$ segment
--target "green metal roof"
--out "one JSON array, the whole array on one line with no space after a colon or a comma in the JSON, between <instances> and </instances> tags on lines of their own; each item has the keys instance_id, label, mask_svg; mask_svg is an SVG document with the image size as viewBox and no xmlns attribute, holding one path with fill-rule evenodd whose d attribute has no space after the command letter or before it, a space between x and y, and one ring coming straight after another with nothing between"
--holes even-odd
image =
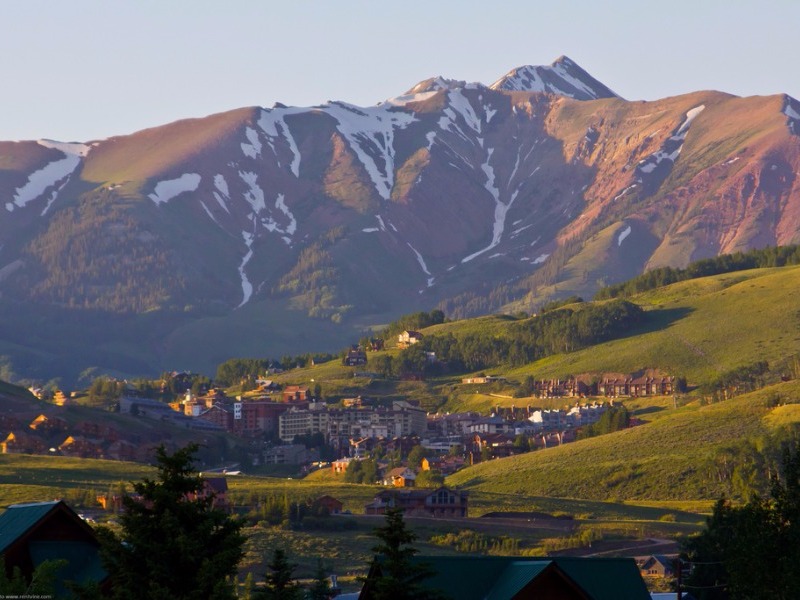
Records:
<instances>
[{"instance_id":1,"label":"green metal roof","mask_svg":"<svg viewBox=\"0 0 800 600\"><path fill-rule=\"evenodd\" d=\"M2 553L14 542L37 523L58 505L61 501L53 501L49 502L43 502L11 505L0 516L0 553Z\"/></svg>"},{"instance_id":2,"label":"green metal roof","mask_svg":"<svg viewBox=\"0 0 800 600\"><path fill-rule=\"evenodd\" d=\"M515 561L507 565L506 569L503 571L488 595L486 596L486 600L507 600L514 597L518 593L529 583L537 577L548 567L553 563L549 560L530 560L526 561Z\"/></svg>"},{"instance_id":3,"label":"green metal roof","mask_svg":"<svg viewBox=\"0 0 800 600\"><path fill-rule=\"evenodd\" d=\"M542 557L536 558L485 556L416 556L413 561L427 564L435 573L424 581L424 586L432 590L440 590L452 598L460 600L510 600L552 565L558 569L594 600L650 600L650 596L633 558Z\"/></svg>"},{"instance_id":4,"label":"green metal roof","mask_svg":"<svg viewBox=\"0 0 800 600\"><path fill-rule=\"evenodd\" d=\"M592 597L597 600L629 600L650 599L649 593L634 560L630 558L594 558L558 557L553 559L557 566Z\"/></svg>"}]
</instances>

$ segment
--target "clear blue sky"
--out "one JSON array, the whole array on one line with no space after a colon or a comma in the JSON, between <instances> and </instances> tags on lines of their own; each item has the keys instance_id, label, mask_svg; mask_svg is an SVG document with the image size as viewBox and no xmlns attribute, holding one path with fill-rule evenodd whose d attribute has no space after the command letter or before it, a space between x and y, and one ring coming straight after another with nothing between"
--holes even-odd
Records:
<instances>
[{"instance_id":1,"label":"clear blue sky","mask_svg":"<svg viewBox=\"0 0 800 600\"><path fill-rule=\"evenodd\" d=\"M0 80L2 84L0 140L50 138L66 141L86 141L250 105L270 106L277 101L290 105L308 106L335 99L366 106L402 93L420 80L436 75L489 84L515 66L548 64L564 53L624 98L649 100L704 89L715 89L743 96L787 93L800 99L800 69L797 52L800 0L675 0L671 1L523 0L411 0L388 2L377 0L214 0L0 0Z\"/></svg>"}]
</instances>

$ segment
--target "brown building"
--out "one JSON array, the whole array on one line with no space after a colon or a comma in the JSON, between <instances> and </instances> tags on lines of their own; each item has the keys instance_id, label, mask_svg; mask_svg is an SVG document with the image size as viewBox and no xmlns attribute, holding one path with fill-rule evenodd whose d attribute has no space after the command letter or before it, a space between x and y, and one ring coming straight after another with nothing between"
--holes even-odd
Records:
<instances>
[{"instance_id":1,"label":"brown building","mask_svg":"<svg viewBox=\"0 0 800 600\"><path fill-rule=\"evenodd\" d=\"M365 514L385 514L387 508L397 508L402 510L407 516L468 517L468 492L450 489L443 486L437 489L406 489L386 490L378 493L373 502L365 506Z\"/></svg>"},{"instance_id":2,"label":"brown building","mask_svg":"<svg viewBox=\"0 0 800 600\"><path fill-rule=\"evenodd\" d=\"M237 434L247 436L278 432L279 417L289 408L286 404L265 400L243 400L232 403L233 415L231 431Z\"/></svg>"},{"instance_id":3,"label":"brown building","mask_svg":"<svg viewBox=\"0 0 800 600\"><path fill-rule=\"evenodd\" d=\"M327 510L329 514L340 514L343 509L343 503L337 499L329 495L323 495L313 503L318 506Z\"/></svg>"},{"instance_id":4,"label":"brown building","mask_svg":"<svg viewBox=\"0 0 800 600\"><path fill-rule=\"evenodd\" d=\"M285 387L282 392L282 401L288 403L308 402L310 399L309 387L305 386L290 385Z\"/></svg>"}]
</instances>

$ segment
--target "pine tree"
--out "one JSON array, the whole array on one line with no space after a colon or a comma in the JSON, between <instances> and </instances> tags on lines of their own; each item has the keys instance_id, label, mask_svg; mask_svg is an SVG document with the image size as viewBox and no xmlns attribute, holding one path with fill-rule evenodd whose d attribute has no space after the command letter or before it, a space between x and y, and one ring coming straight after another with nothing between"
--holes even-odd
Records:
<instances>
[{"instance_id":1,"label":"pine tree","mask_svg":"<svg viewBox=\"0 0 800 600\"><path fill-rule=\"evenodd\" d=\"M368 592L367 597L373 600L439 600L444 597L440 592L424 588L420 583L425 579L430 577L433 573L425 564L412 560L417 551L411 544L416 540L416 534L407 529L400 509L386 509L386 524L382 527L374 529L374 535L382 542L372 548L377 555L375 565L380 571L380 577L369 579L366 585Z\"/></svg>"},{"instance_id":2,"label":"pine tree","mask_svg":"<svg viewBox=\"0 0 800 600\"><path fill-rule=\"evenodd\" d=\"M106 528L98 528L104 565L112 581L113 597L126 600L144 599L235 599L234 586L231 582L243 553L244 537L241 532L242 523L212 505L213 498L203 493L203 480L193 468L194 455L198 448L194 443L169 455L162 445L156 451L158 474L155 480L148 479L132 484L135 494L123 497L124 510L119 519L122 529L121 536Z\"/></svg>"},{"instance_id":3,"label":"pine tree","mask_svg":"<svg viewBox=\"0 0 800 600\"><path fill-rule=\"evenodd\" d=\"M322 559L318 559L317 566L313 582L308 591L306 598L309 600L329 600L333 595L333 591L325 568L323 564Z\"/></svg>"},{"instance_id":4,"label":"pine tree","mask_svg":"<svg viewBox=\"0 0 800 600\"><path fill-rule=\"evenodd\" d=\"M253 600L300 600L303 596L301 589L293 577L293 572L296 565L290 564L284 551L280 549L275 549L273 555L272 559L268 566L268 571L265 577L266 586L253 594Z\"/></svg>"}]
</instances>

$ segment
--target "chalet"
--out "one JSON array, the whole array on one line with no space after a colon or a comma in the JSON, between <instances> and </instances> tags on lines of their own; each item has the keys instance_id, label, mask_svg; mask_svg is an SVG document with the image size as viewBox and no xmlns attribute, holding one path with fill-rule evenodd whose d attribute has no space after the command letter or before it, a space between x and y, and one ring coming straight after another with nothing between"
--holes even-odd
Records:
<instances>
[{"instance_id":1,"label":"chalet","mask_svg":"<svg viewBox=\"0 0 800 600\"><path fill-rule=\"evenodd\" d=\"M55 390L53 397L53 403L59 406L65 406L70 403L69 397L61 390Z\"/></svg>"},{"instance_id":2,"label":"chalet","mask_svg":"<svg viewBox=\"0 0 800 600\"><path fill-rule=\"evenodd\" d=\"M84 458L100 458L104 456L104 452L102 447L96 440L92 440L81 436L74 436L70 435L58 446L58 450L65 456L74 456Z\"/></svg>"},{"instance_id":3,"label":"chalet","mask_svg":"<svg viewBox=\"0 0 800 600\"><path fill-rule=\"evenodd\" d=\"M406 467L398 467L387 472L383 479L383 485L397 487L413 487L416 479L416 474L410 469Z\"/></svg>"},{"instance_id":4,"label":"chalet","mask_svg":"<svg viewBox=\"0 0 800 600\"><path fill-rule=\"evenodd\" d=\"M259 378L255 380L260 390L267 392L275 391L281 388L274 380L263 378Z\"/></svg>"},{"instance_id":5,"label":"chalet","mask_svg":"<svg viewBox=\"0 0 800 600\"><path fill-rule=\"evenodd\" d=\"M307 386L289 385L284 388L282 392L282 401L286 403L299 403L306 402L310 400L309 388Z\"/></svg>"},{"instance_id":6,"label":"chalet","mask_svg":"<svg viewBox=\"0 0 800 600\"><path fill-rule=\"evenodd\" d=\"M331 462L331 466L333 474L341 474L345 473L350 463L353 459L348 457L346 458L341 458L335 461Z\"/></svg>"},{"instance_id":7,"label":"chalet","mask_svg":"<svg viewBox=\"0 0 800 600\"><path fill-rule=\"evenodd\" d=\"M410 346L420 342L425 336L419 332L415 331L406 330L399 334L398 337L397 347L402 349L403 348L407 348Z\"/></svg>"},{"instance_id":8,"label":"chalet","mask_svg":"<svg viewBox=\"0 0 800 600\"><path fill-rule=\"evenodd\" d=\"M330 514L340 514L343 509L343 503L337 499L329 495L324 495L314 500L314 505L325 510Z\"/></svg>"},{"instance_id":9,"label":"chalet","mask_svg":"<svg viewBox=\"0 0 800 600\"><path fill-rule=\"evenodd\" d=\"M218 403L203 411L197 416L199 418L217 425L227 431L232 431L234 423L232 406L221 404L223 403Z\"/></svg>"},{"instance_id":10,"label":"chalet","mask_svg":"<svg viewBox=\"0 0 800 600\"><path fill-rule=\"evenodd\" d=\"M29 424L29 428L34 431L51 433L65 431L68 427L68 423L63 419L58 417L48 416L44 414L40 414Z\"/></svg>"},{"instance_id":11,"label":"chalet","mask_svg":"<svg viewBox=\"0 0 800 600\"><path fill-rule=\"evenodd\" d=\"M664 555L653 555L637 560L637 562L642 576L653 577L672 577L674 573L673 565L674 559Z\"/></svg>"},{"instance_id":12,"label":"chalet","mask_svg":"<svg viewBox=\"0 0 800 600\"><path fill-rule=\"evenodd\" d=\"M412 561L426 566L431 575L419 583L432 592L439 591L452 598L463 600L521 600L532 598L567 600L650 600L650 596L632 558L550 557L461 556L415 556ZM360 600L372 600L375 581L383 575L383 561L380 557L373 561L360 596Z\"/></svg>"},{"instance_id":13,"label":"chalet","mask_svg":"<svg viewBox=\"0 0 800 600\"><path fill-rule=\"evenodd\" d=\"M56 573L56 597L64 597L67 592L65 581L70 580L79 583L96 583L102 586L108 576L101 563L99 551L100 545L91 527L62 501L10 505L0 517L0 552L8 575L17 568L29 581L33 572L42 562L53 559L67 561Z\"/></svg>"},{"instance_id":14,"label":"chalet","mask_svg":"<svg viewBox=\"0 0 800 600\"><path fill-rule=\"evenodd\" d=\"M18 432L10 432L0 444L0 453L9 454L17 453L34 454L47 452L48 448L44 441L40 438L27 432L20 431Z\"/></svg>"},{"instance_id":15,"label":"chalet","mask_svg":"<svg viewBox=\"0 0 800 600\"><path fill-rule=\"evenodd\" d=\"M353 348L349 349L344 359L344 365L353 367L367 364L367 359L366 352L358 346Z\"/></svg>"},{"instance_id":16,"label":"chalet","mask_svg":"<svg viewBox=\"0 0 800 600\"><path fill-rule=\"evenodd\" d=\"M226 477L204 477L203 482L203 486L201 494L205 497L212 497L212 507L217 508L228 508L229 504L227 496L228 488Z\"/></svg>"},{"instance_id":17,"label":"chalet","mask_svg":"<svg viewBox=\"0 0 800 600\"><path fill-rule=\"evenodd\" d=\"M387 490L378 493L372 502L365 506L365 514L384 514L388 508L399 508L408 516L463 517L468 517L468 492L450 489L443 486L437 489L409 489Z\"/></svg>"}]
</instances>

